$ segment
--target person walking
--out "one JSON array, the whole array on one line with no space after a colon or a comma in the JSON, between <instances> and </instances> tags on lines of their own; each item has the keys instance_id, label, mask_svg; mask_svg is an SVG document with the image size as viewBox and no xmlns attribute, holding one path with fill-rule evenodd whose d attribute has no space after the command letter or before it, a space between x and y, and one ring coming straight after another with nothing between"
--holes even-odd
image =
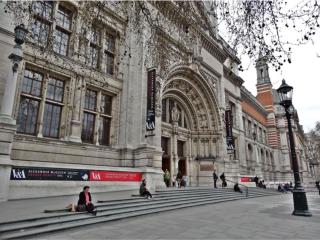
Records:
<instances>
[{"instance_id":1,"label":"person walking","mask_svg":"<svg viewBox=\"0 0 320 240\"><path fill-rule=\"evenodd\" d=\"M98 214L97 213L97 210L96 210L94 205L92 203L92 198L90 192L89 193L90 188L89 186L85 186L82 192L80 192L79 197L77 208L77 211L80 212L86 211L94 215Z\"/></svg>"},{"instance_id":2,"label":"person walking","mask_svg":"<svg viewBox=\"0 0 320 240\"><path fill-rule=\"evenodd\" d=\"M181 188L182 177L183 177L180 171L179 170L176 177L176 181L179 189L180 188Z\"/></svg>"},{"instance_id":3,"label":"person walking","mask_svg":"<svg viewBox=\"0 0 320 240\"><path fill-rule=\"evenodd\" d=\"M254 178L254 181L256 185L256 187L258 187L259 179L256 175Z\"/></svg>"},{"instance_id":4,"label":"person walking","mask_svg":"<svg viewBox=\"0 0 320 240\"><path fill-rule=\"evenodd\" d=\"M164 181L166 185L166 187L169 187L170 185L170 181L171 177L170 173L168 169L167 168L164 174Z\"/></svg>"},{"instance_id":5,"label":"person walking","mask_svg":"<svg viewBox=\"0 0 320 240\"><path fill-rule=\"evenodd\" d=\"M217 188L217 185L218 175L217 175L215 170L214 169L213 174L214 188Z\"/></svg>"}]
</instances>

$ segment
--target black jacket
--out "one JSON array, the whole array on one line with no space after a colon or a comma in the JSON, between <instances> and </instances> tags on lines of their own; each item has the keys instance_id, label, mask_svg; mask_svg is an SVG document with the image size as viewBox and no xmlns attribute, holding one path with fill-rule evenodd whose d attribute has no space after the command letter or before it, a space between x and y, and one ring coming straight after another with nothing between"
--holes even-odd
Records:
<instances>
[{"instance_id":1,"label":"black jacket","mask_svg":"<svg viewBox=\"0 0 320 240\"><path fill-rule=\"evenodd\" d=\"M82 192L80 192L79 196L78 205L86 205L86 201L85 194L82 190ZM89 201L91 202L92 201L90 191L89 194Z\"/></svg>"}]
</instances>

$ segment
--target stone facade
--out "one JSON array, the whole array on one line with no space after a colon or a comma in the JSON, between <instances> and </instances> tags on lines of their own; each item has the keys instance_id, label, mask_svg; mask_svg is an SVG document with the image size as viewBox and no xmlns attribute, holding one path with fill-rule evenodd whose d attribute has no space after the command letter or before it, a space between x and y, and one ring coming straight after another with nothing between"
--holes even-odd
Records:
<instances>
[{"instance_id":1,"label":"stone facade","mask_svg":"<svg viewBox=\"0 0 320 240\"><path fill-rule=\"evenodd\" d=\"M0 92L3 105L6 85L15 86L14 103L10 115L12 122L2 122L0 130L1 152L0 164L1 192L1 200L77 193L84 181L9 180L11 169L17 167L88 170L141 173L151 189L163 187L163 170L169 169L173 177L180 171L186 176L188 185L212 185L212 171L224 172L229 179L238 180L241 175L258 174L267 180L276 180L277 174L287 167L287 159L280 158L282 149L277 149L270 142L272 129L268 124L278 112L269 113L267 107L257 103L241 86L243 82L236 69L240 61L214 29L215 20L205 14L211 9L208 2L185 2L192 10L194 22L186 22L181 4L172 2L145 2L148 12L159 17L160 26L155 29L142 17L137 24L139 4L131 2L106 2L102 9L93 8L93 14L100 14L87 25L85 3L72 1L56 1L50 6L38 4L28 19L38 23L29 29L28 41L23 45L23 55L18 69L13 72L11 63L7 57L13 50L14 15L3 11L5 3L0 3L0 68L2 73L0 77ZM151 68L156 70L155 89L155 130L146 131L148 72ZM89 181L93 192L137 189L140 182L126 181ZM235 153L227 154L225 112L231 109L233 118L233 132L235 144ZM252 133L244 127L249 118L259 127L257 139L253 140ZM247 110L243 110L244 96L256 105L250 106L258 114L253 116ZM50 32L43 35L36 32L40 25L48 28ZM46 38L56 33L53 44ZM47 7L50 15L40 12ZM15 75L17 83L11 84ZM249 145L251 149L254 153L248 153ZM266 141L266 132L269 137Z\"/></svg>"}]
</instances>

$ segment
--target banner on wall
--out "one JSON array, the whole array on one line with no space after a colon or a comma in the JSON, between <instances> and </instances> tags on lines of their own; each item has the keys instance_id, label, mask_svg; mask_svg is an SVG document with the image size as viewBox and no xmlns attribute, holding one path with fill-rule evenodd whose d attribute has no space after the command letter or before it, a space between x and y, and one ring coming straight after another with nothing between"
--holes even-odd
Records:
<instances>
[{"instance_id":1,"label":"banner on wall","mask_svg":"<svg viewBox=\"0 0 320 240\"><path fill-rule=\"evenodd\" d=\"M112 181L131 182L140 182L142 179L142 173L129 172L125 172L107 171L90 171L90 181Z\"/></svg>"},{"instance_id":2,"label":"banner on wall","mask_svg":"<svg viewBox=\"0 0 320 240\"><path fill-rule=\"evenodd\" d=\"M146 129L147 131L151 131L155 129L155 105L156 85L156 69L152 69L148 71L147 80L147 104L146 123Z\"/></svg>"},{"instance_id":3,"label":"banner on wall","mask_svg":"<svg viewBox=\"0 0 320 240\"><path fill-rule=\"evenodd\" d=\"M235 146L234 147L234 142L232 130L232 111L230 110L226 110L225 113L226 132L226 136L227 152L229 154L234 154Z\"/></svg>"},{"instance_id":4,"label":"banner on wall","mask_svg":"<svg viewBox=\"0 0 320 240\"><path fill-rule=\"evenodd\" d=\"M106 171L89 170L73 169L50 168L30 167L12 167L11 173L10 180L43 180L48 181L52 180L57 181L107 181L111 182L115 181L126 182L140 182L142 179L142 173L136 172L128 172Z\"/></svg>"},{"instance_id":5,"label":"banner on wall","mask_svg":"<svg viewBox=\"0 0 320 240\"><path fill-rule=\"evenodd\" d=\"M89 179L89 171L87 170L71 169L50 168L30 167L12 167L11 172L10 180L44 180L67 181L88 181Z\"/></svg>"}]
</instances>

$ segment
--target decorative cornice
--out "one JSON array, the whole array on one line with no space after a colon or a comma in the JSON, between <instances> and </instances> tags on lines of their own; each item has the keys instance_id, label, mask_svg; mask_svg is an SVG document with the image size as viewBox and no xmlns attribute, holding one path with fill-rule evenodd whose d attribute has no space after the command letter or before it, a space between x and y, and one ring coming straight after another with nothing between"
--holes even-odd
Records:
<instances>
[{"instance_id":1,"label":"decorative cornice","mask_svg":"<svg viewBox=\"0 0 320 240\"><path fill-rule=\"evenodd\" d=\"M238 76L234 73L228 68L225 65L223 68L224 77L230 81L234 84L239 87L241 87L244 82L244 80L240 77Z\"/></svg>"},{"instance_id":2,"label":"decorative cornice","mask_svg":"<svg viewBox=\"0 0 320 240\"><path fill-rule=\"evenodd\" d=\"M252 93L243 86L241 88L241 100L243 101L247 101L251 103L259 112L265 116L269 115L268 114L266 110L263 106L252 94Z\"/></svg>"},{"instance_id":3,"label":"decorative cornice","mask_svg":"<svg viewBox=\"0 0 320 240\"><path fill-rule=\"evenodd\" d=\"M201 38L201 42L204 49L205 49L221 63L224 63L228 56L221 46L220 46L207 36L205 34L198 30L199 33Z\"/></svg>"},{"instance_id":4,"label":"decorative cornice","mask_svg":"<svg viewBox=\"0 0 320 240\"><path fill-rule=\"evenodd\" d=\"M236 95L227 89L225 89L226 94L229 96L230 96L236 100L237 100L241 101L241 97Z\"/></svg>"}]
</instances>

